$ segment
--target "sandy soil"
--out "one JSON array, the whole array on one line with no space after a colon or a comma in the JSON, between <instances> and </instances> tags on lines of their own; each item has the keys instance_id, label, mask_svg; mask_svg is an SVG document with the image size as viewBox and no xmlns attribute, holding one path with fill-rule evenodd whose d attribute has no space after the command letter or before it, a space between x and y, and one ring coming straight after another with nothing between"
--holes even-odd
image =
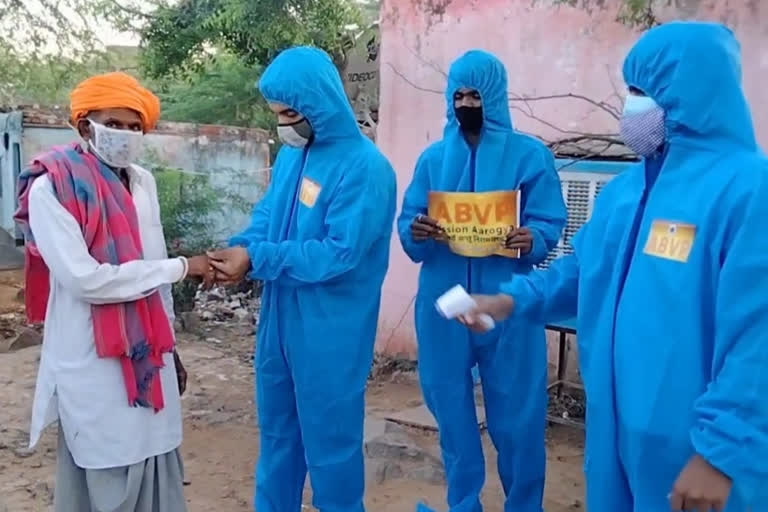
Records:
<instances>
[{"instance_id":1,"label":"sandy soil","mask_svg":"<svg viewBox=\"0 0 768 512\"><path fill-rule=\"evenodd\" d=\"M186 493L190 512L211 512L217 510L244 512L252 510L254 464L260 452L253 400L253 371L250 361L253 337L248 326L218 327L202 336L180 335L180 351L190 376L188 390L183 400L185 412L185 437L183 449L189 486ZM35 451L27 450L29 416L40 348L34 347L0 355L0 498L9 512L49 511L54 487L55 431L48 432ZM563 427L554 427L550 430L548 476L545 508L550 512L563 512L583 509L583 479L581 471L584 438L580 432ZM396 479L367 485L368 509L375 512L412 512L417 501L424 500L432 506L446 510L443 486L415 480ZM420 404L421 396L414 375L401 374L379 378L368 387L368 415L375 416ZM502 512L502 493L495 471L495 454L486 434L485 445L488 458L488 476L484 499L487 512ZM16 296L21 274L0 273L0 315L19 310ZM420 444L436 450L437 440L435 433L410 430ZM304 499L310 511L311 491L308 486ZM5 512L1 501L0 512Z\"/></svg>"}]
</instances>

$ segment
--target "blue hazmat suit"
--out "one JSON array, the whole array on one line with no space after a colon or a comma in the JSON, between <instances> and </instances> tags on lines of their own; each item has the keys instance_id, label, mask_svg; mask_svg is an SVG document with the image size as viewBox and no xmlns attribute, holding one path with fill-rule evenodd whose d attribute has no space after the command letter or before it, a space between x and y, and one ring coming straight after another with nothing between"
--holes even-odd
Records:
<instances>
[{"instance_id":1,"label":"blue hazmat suit","mask_svg":"<svg viewBox=\"0 0 768 512\"><path fill-rule=\"evenodd\" d=\"M443 139L426 149L417 162L413 180L406 192L398 226L402 247L414 262L422 263L415 309L420 380L426 404L437 421L448 483L448 502L453 512L477 512L482 510L479 498L486 474L480 434L476 415L472 367L478 364L489 433L499 453L498 470L507 498L504 511L541 512L545 473L545 450L547 362L544 326L539 322L511 320L486 335L471 335L466 328L437 314L435 300L454 285L460 284L472 293L496 293L500 283L515 274L528 274L534 265L543 261L560 236L567 214L552 154L541 142L513 130L508 104L507 75L503 64L494 55L481 51L469 51L451 66L446 93L447 119ZM533 251L518 260L495 256L480 259L458 256L440 241L415 242L410 229L415 217L427 213L429 191L477 192L521 189L521 222L534 233ZM478 91L482 99L484 117L480 143L471 148L459 127L454 108L454 93L464 86Z\"/></svg>"},{"instance_id":2,"label":"blue hazmat suit","mask_svg":"<svg viewBox=\"0 0 768 512\"><path fill-rule=\"evenodd\" d=\"M230 245L247 247L252 264L251 279L265 281L256 356L257 399L261 445L257 470L255 508L260 512L300 512L307 470L312 483L314 506L322 512L363 512L364 468L363 446L364 392L372 363L382 284L387 270L396 205L396 178L390 163L360 131L338 73L327 53L311 48L301 47L283 51L265 71L258 86L268 102L283 104L306 116L314 131L314 141L305 149L282 146L273 169L273 180L263 200L256 206L250 227L232 239Z\"/></svg>"},{"instance_id":3,"label":"blue hazmat suit","mask_svg":"<svg viewBox=\"0 0 768 512\"><path fill-rule=\"evenodd\" d=\"M501 288L517 300L515 316L551 321L578 316L579 350L588 403L585 465L588 511L667 512L674 483L689 459L696 453L730 477L734 484L727 512L765 511L768 482L768 241L764 228L768 215L768 164L758 149L750 113L741 85L740 47L730 30L719 24L677 22L649 30L632 49L624 64L625 81L653 98L666 112L667 143L662 154L647 160L613 179L598 196L592 217L573 240L574 254L557 260L550 269L507 283Z\"/></svg>"}]
</instances>

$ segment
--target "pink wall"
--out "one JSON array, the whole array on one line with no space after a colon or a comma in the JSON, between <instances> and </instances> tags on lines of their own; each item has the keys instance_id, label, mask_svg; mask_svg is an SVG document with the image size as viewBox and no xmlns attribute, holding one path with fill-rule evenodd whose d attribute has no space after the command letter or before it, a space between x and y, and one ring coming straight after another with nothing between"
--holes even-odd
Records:
<instances>
[{"instance_id":1,"label":"pink wall","mask_svg":"<svg viewBox=\"0 0 768 512\"><path fill-rule=\"evenodd\" d=\"M442 92L445 84L445 74L452 60L468 49L482 48L497 54L508 66L510 95L537 99L512 101L513 116L518 129L538 135L548 140L558 140L579 133L616 133L616 119L590 102L605 102L619 108L625 88L620 71L623 58L640 33L616 22L618 0L586 1L591 9L569 7L552 0L383 0L382 25L380 122L376 139L397 170L401 195L410 181L415 161L424 147L441 137L445 108ZM663 21L678 18L722 21L733 28L742 42L745 88L753 106L755 122L764 145L768 146L768 64L768 3L757 0L664 0L671 5L658 14ZM417 280L417 267L409 262L394 238L390 271L385 285L378 349L390 355L414 355L413 304ZM559 95L581 95L589 100Z\"/></svg>"}]
</instances>

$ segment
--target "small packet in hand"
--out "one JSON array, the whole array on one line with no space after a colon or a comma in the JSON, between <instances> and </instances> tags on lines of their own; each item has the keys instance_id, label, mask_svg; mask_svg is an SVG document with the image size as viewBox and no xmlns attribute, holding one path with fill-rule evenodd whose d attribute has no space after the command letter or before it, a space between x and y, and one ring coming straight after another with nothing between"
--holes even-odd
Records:
<instances>
[{"instance_id":1,"label":"small packet in hand","mask_svg":"<svg viewBox=\"0 0 768 512\"><path fill-rule=\"evenodd\" d=\"M477 303L461 285L456 285L440 297L436 302L436 307L439 313L447 319L454 319L464 314L468 313L477 307ZM479 316L480 323L489 331L496 327L493 319L490 315L484 314Z\"/></svg>"}]
</instances>

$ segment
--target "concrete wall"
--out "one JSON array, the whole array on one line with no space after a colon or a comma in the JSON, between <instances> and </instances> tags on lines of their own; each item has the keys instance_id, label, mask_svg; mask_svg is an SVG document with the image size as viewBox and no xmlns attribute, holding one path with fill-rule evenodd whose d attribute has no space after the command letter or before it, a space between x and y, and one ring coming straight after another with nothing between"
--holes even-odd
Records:
<instances>
[{"instance_id":1,"label":"concrete wall","mask_svg":"<svg viewBox=\"0 0 768 512\"><path fill-rule=\"evenodd\" d=\"M14 224L12 218L15 208L15 184L22 152L21 148L22 140L22 114L14 111L9 113L0 113L0 230L6 233L11 237L15 236ZM8 236L0 239L8 240Z\"/></svg>"},{"instance_id":2,"label":"concrete wall","mask_svg":"<svg viewBox=\"0 0 768 512\"><path fill-rule=\"evenodd\" d=\"M610 134L617 132L616 118L601 103L620 108L625 86L620 72L622 61L640 32L617 22L618 0L579 0L580 8L550 0L385 0L382 15L381 83L380 118L377 142L391 159L397 171L401 195L409 182L417 156L431 142L441 138L446 106L443 95L446 72L452 60L468 49L479 47L496 53L508 66L512 114L518 129L538 135L549 141L562 139L583 133ZM664 0L658 14L661 21L679 18L723 21L733 28L742 41L745 89L754 109L755 123L763 144L768 145L768 74L768 3L757 0ZM378 349L391 354L414 354L416 348L413 331L412 310L418 270L402 253L397 240L393 240L391 267L386 283Z\"/></svg>"},{"instance_id":3,"label":"concrete wall","mask_svg":"<svg viewBox=\"0 0 768 512\"><path fill-rule=\"evenodd\" d=\"M144 157L138 162L150 168L157 163L189 172L209 175L211 185L241 197L248 203L255 204L263 195L270 178L268 134L262 130L181 123L161 123L156 131L146 136ZM64 117L60 114L29 109L25 111L21 145L23 165L42 152L53 146L75 141L75 132L64 124ZM216 219L217 234L223 241L248 224L250 212L233 211ZM13 226L11 217L14 207L7 202L3 193L3 227L7 230ZM3 170L3 183L12 182Z\"/></svg>"}]
</instances>

